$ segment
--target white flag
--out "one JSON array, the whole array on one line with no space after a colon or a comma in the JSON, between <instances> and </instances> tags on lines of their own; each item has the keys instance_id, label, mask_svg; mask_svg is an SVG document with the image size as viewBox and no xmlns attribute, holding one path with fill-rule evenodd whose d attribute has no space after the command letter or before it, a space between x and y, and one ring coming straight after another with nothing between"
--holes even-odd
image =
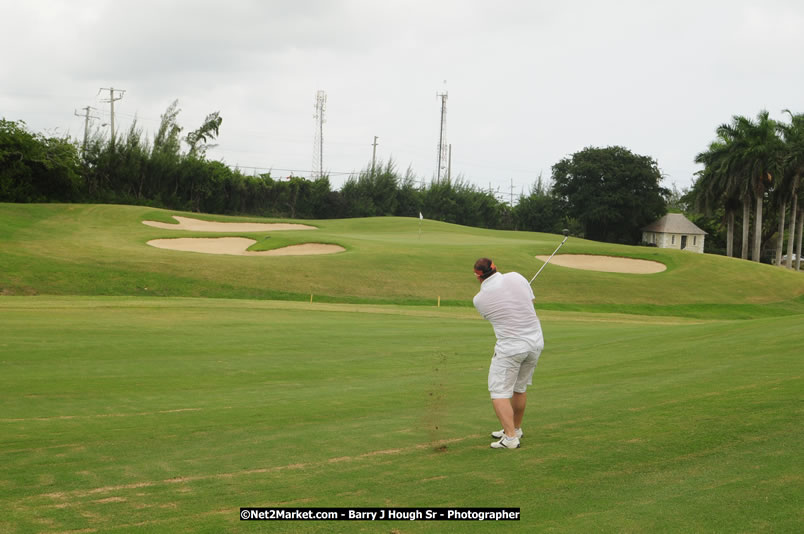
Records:
<instances>
[{"instance_id":1,"label":"white flag","mask_svg":"<svg viewBox=\"0 0 804 534\"><path fill-rule=\"evenodd\" d=\"M419 216L420 220L423 220L423 216L421 212L420 211Z\"/></svg>"}]
</instances>

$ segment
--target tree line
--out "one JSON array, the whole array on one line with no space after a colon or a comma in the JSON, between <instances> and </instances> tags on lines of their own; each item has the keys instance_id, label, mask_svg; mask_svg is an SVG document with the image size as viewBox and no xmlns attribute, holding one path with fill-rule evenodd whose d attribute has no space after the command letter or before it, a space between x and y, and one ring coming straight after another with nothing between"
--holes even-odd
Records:
<instances>
[{"instance_id":1,"label":"tree line","mask_svg":"<svg viewBox=\"0 0 804 534\"><path fill-rule=\"evenodd\" d=\"M381 162L375 171L364 170L350 177L340 190L334 190L327 176L312 180L295 176L276 180L268 173L250 175L219 161L209 161L205 155L218 135L222 120L218 113L209 114L200 127L184 135L177 121L179 110L174 101L162 116L159 128L151 140L135 122L126 131L109 139L98 131L90 133L82 144L64 137L52 137L30 132L23 121L0 120L0 202L75 202L132 204L208 213L320 219L396 215L417 217L424 212L430 218L459 224L490 228L511 228L517 225L512 207L497 200L492 193L478 189L461 178L435 181L423 186L410 169L404 174L399 173L393 161Z\"/></svg>"},{"instance_id":2,"label":"tree line","mask_svg":"<svg viewBox=\"0 0 804 534\"><path fill-rule=\"evenodd\" d=\"M754 120L739 116L716 129L716 139L694 159L703 166L690 190L678 191L661 187L662 176L656 161L618 146L586 148L556 163L546 184L540 175L527 194L522 194L514 206L501 201L492 192L479 189L462 177L422 182L410 168L401 173L391 159L351 175L339 190L334 190L327 175L313 180L295 176L275 180L270 173L248 174L205 156L218 137L223 120L217 112L209 114L199 127L185 134L178 122L178 101L167 108L153 137L147 136L135 121L126 132L109 138L96 129L81 142L30 132L23 121L0 120L0 202L72 202L133 204L196 212L285 218L322 219L395 215L426 218L475 227L559 233L565 227L574 235L600 241L640 244L642 228L670 210L682 212L708 233L706 251L733 256L735 229L742 230L741 257L771 261L766 252L775 246L776 262L781 260L785 236L789 263L796 242L800 258L802 211L800 180L804 167L804 116L789 113L790 123L772 121L764 111ZM750 227L754 227L754 240L748 241Z\"/></svg>"},{"instance_id":3,"label":"tree line","mask_svg":"<svg viewBox=\"0 0 804 534\"><path fill-rule=\"evenodd\" d=\"M750 256L753 261L771 260L778 265L792 267L794 255L799 270L804 216L800 184L804 170L804 114L795 114L785 109L790 123L771 119L767 111L760 111L754 119L738 115L716 128L716 137L707 148L696 156L695 161L703 165L688 196L697 211L714 217L725 233L725 255L734 256L735 230L741 230L740 257L746 259ZM773 251L772 259L762 253L769 249Z\"/></svg>"},{"instance_id":4,"label":"tree line","mask_svg":"<svg viewBox=\"0 0 804 534\"><path fill-rule=\"evenodd\" d=\"M632 154L622 147L589 148L554 167L554 186L547 186L540 178L513 206L498 199L493 192L480 189L462 178L434 180L425 184L409 168L402 174L391 159L351 175L339 190L334 190L327 176L312 180L294 176L275 180L270 173L248 175L219 161L209 161L205 155L218 136L223 120L217 112L209 114L200 126L185 135L178 121L178 101L174 101L161 117L159 128L150 139L134 121L128 130L109 139L96 129L81 142L29 132L24 122L0 121L0 202L80 202L136 204L196 212L274 217L326 219L393 215L426 218L475 227L553 232L570 227L576 236L630 243L638 242L640 227L664 213L664 191L659 187L660 175L654 160ZM602 195L589 190L597 182L589 176L608 165L619 165L619 173L609 172L611 192ZM600 196L613 199L611 205L601 205ZM597 198L591 207L586 201Z\"/></svg>"}]
</instances>

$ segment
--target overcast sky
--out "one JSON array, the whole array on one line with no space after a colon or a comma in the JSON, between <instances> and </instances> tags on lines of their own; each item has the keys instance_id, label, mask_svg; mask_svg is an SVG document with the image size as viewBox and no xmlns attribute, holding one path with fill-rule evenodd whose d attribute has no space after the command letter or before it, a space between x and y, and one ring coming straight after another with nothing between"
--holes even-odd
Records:
<instances>
[{"instance_id":1,"label":"overcast sky","mask_svg":"<svg viewBox=\"0 0 804 534\"><path fill-rule=\"evenodd\" d=\"M549 179L552 165L586 147L622 146L655 159L665 177L663 186L689 187L698 168L692 159L714 139L715 128L737 114L754 117L763 108L779 120L785 108L804 113L804 1L555 1L245 0L212 1L0 0L0 118L25 121L32 131L83 137L84 120L74 113L92 105L97 129L109 122L108 92L99 94L100 87L126 90L115 106L116 130L127 129L135 118L151 139L167 106L178 98L183 134L198 127L209 112L219 111L223 120L217 146L207 156L249 172L272 172L273 177L310 176L313 158L316 92L326 91L323 166L337 189L350 174L370 166L374 136L378 136L377 159L393 159L403 173L409 166L419 179L429 182L436 172L442 93L448 93L446 140L452 147L452 176L505 194L527 192L540 174Z\"/></svg>"}]
</instances>

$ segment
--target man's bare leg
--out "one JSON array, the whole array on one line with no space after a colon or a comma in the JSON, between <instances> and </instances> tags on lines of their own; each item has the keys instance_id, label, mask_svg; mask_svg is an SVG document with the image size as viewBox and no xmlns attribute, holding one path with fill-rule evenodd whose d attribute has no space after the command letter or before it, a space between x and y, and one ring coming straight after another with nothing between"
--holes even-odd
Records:
<instances>
[{"instance_id":1,"label":"man's bare leg","mask_svg":"<svg viewBox=\"0 0 804 534\"><path fill-rule=\"evenodd\" d=\"M506 436L511 437L515 437L514 414L514 409L512 403L512 399L504 398L494 398L492 401L495 412L502 425Z\"/></svg>"},{"instance_id":2,"label":"man's bare leg","mask_svg":"<svg viewBox=\"0 0 804 534\"><path fill-rule=\"evenodd\" d=\"M514 428L521 428L522 423L526 405L526 393L520 393L514 392L511 400L511 404L513 409L513 420Z\"/></svg>"}]
</instances>

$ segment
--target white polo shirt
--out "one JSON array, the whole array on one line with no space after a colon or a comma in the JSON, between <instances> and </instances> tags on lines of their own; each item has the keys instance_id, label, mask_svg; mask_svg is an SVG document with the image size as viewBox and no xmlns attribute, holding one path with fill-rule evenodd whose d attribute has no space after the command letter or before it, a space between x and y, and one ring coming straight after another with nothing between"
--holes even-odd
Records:
<instances>
[{"instance_id":1,"label":"white polo shirt","mask_svg":"<svg viewBox=\"0 0 804 534\"><path fill-rule=\"evenodd\" d=\"M535 297L529 282L517 272L502 273L498 272L483 281L480 290L473 300L474 306L484 318L491 322L496 338L495 353L499 356L509 356L542 349L544 344L540 323L532 302Z\"/></svg>"}]
</instances>

